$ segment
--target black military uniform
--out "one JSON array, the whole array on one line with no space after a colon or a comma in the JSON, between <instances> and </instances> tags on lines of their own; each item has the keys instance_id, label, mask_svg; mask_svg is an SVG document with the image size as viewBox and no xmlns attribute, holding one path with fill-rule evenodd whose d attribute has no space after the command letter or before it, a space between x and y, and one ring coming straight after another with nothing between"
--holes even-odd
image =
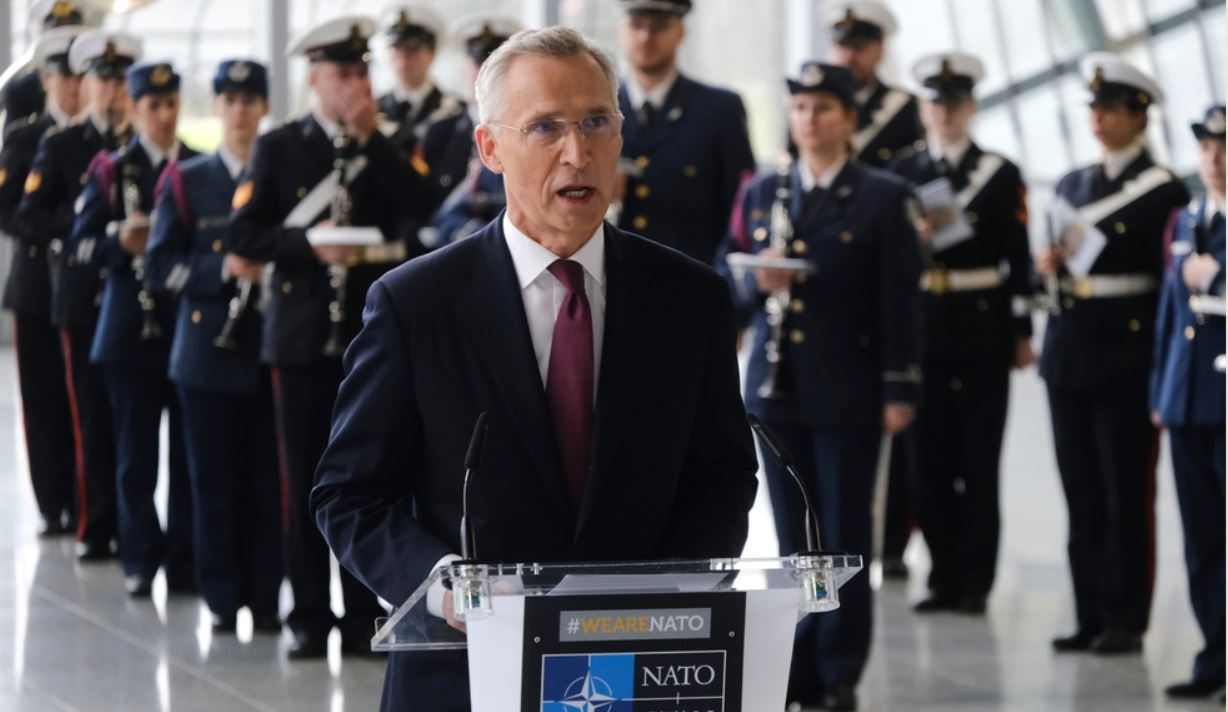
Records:
<instances>
[{"instance_id":1,"label":"black military uniform","mask_svg":"<svg viewBox=\"0 0 1228 712\"><path fill-rule=\"evenodd\" d=\"M1163 238L1167 216L1190 199L1186 190L1170 172L1154 163L1140 136L1137 143L1105 158L1104 162L1068 173L1057 183L1055 204L1049 216L1051 235L1070 253L1057 278L1060 294L1046 330L1040 370L1048 389L1057 459L1069 510L1070 531L1069 550L1078 624L1075 635L1053 641L1058 650L1091 650L1104 653L1137 652L1148 623L1154 576L1154 491L1158 436L1148 412L1148 387L1159 287L1164 265ZM1158 87L1143 74L1114 55L1099 53L1084 58L1083 72L1093 93L1092 105L1123 106L1142 113L1161 98Z\"/></svg>"},{"instance_id":2,"label":"black military uniform","mask_svg":"<svg viewBox=\"0 0 1228 712\"><path fill-rule=\"evenodd\" d=\"M1028 241L1026 190L1018 167L999 155L985 151L969 140L965 147L941 149L927 145L900 152L890 166L922 194L939 187L949 190L955 202L936 206L936 239L927 247L928 265L921 282L925 296L925 382L922 413L916 426L918 454L910 498L931 554L930 597L918 604L917 611L955 609L971 613L982 612L995 575L999 533L999 466L1008 405L1010 374L1020 341L1031 338L1032 267ZM957 105L972 101L972 87L984 73L979 59L960 52L923 57L914 67L914 76L928 90L927 100ZM960 230L959 213L967 229Z\"/></svg>"},{"instance_id":3,"label":"black military uniform","mask_svg":"<svg viewBox=\"0 0 1228 712\"><path fill-rule=\"evenodd\" d=\"M38 68L32 67L20 73L3 86L4 130L42 114L45 109L46 97ZM62 27L85 27L86 19L78 3L67 0L40 0L31 7L30 22L40 28L42 33Z\"/></svg>"},{"instance_id":4,"label":"black military uniform","mask_svg":"<svg viewBox=\"0 0 1228 712\"><path fill-rule=\"evenodd\" d=\"M326 653L327 632L337 623L330 606L330 569L328 549L308 510L308 497L319 458L327 444L333 403L342 375L341 351L360 327L365 294L373 281L404 258L408 251L395 237L405 221L424 218L430 205L425 180L378 130L351 157L341 136L339 127L318 115L309 115L262 135L256 142L249 177L235 189L231 227L234 253L250 260L275 263L265 321L262 359L271 365L280 439L280 456L287 497L286 565L296 603L287 620L297 639L291 657L319 657ZM377 227L389 242L367 251L365 261L355 261L338 289L335 270L318 261L307 238L307 228L332 215L330 205L336 195L334 161L346 162L351 225ZM367 58L367 38L374 33L374 21L342 18L315 28L296 43L296 50L316 62L361 63ZM383 614L373 595L343 569L342 579L346 616L340 623L346 653L368 654L373 619ZM330 322L330 311L342 318Z\"/></svg>"},{"instance_id":5,"label":"black military uniform","mask_svg":"<svg viewBox=\"0 0 1228 712\"><path fill-rule=\"evenodd\" d=\"M116 457L110 409L100 369L88 359L98 315L101 283L98 272L73 253L63 249L73 227L78 196L88 177L88 167L96 154L119 147L127 136L117 134L91 114L62 129L51 127L40 141L11 228L23 243L51 256L51 322L58 328L66 373L66 383L72 408L78 508L78 558L85 560L108 559L112 554L112 543L116 536ZM139 51L139 42L129 35L95 30L77 37L70 49L70 65L75 73L93 73L104 79L121 79Z\"/></svg>"},{"instance_id":6,"label":"black military uniform","mask_svg":"<svg viewBox=\"0 0 1228 712\"><path fill-rule=\"evenodd\" d=\"M384 119L381 130L397 148L408 155L421 154L423 140L431 118L444 104L445 94L429 80L412 97L400 90L389 91L379 98L379 107ZM384 32L393 49L428 51L435 52L443 29L443 21L431 10L418 6L392 7L389 20L385 23Z\"/></svg>"},{"instance_id":7,"label":"black military uniform","mask_svg":"<svg viewBox=\"0 0 1228 712\"><path fill-rule=\"evenodd\" d=\"M67 248L83 264L106 273L100 313L90 351L91 362L101 365L112 413L117 454L116 469L119 557L125 573L125 588L131 596L148 596L155 573L164 566L169 590L175 593L196 591L195 566L192 551L191 498L179 404L166 372L174 327L175 295L154 290L136 259L120 246L120 230L134 212L149 215L153 213L156 183L169 160L192 158L197 153L181 143L162 154L143 133L115 152L98 156L91 166ZM133 103L153 95L178 94L179 77L165 62L131 66L126 75L129 94ZM163 411L169 415L169 475L167 519L165 535L153 502L159 467L159 430Z\"/></svg>"},{"instance_id":8,"label":"black military uniform","mask_svg":"<svg viewBox=\"0 0 1228 712\"><path fill-rule=\"evenodd\" d=\"M748 187L725 250L755 252L773 246L773 204L781 199L787 207L793 236L785 255L817 262L817 272L797 277L785 302L779 340L780 366L774 369L766 354L775 334L753 273L728 270L737 303L751 314L755 337L747 372L746 406L773 429L791 455L816 507L824 549L867 555L872 546L871 503L881 442L884 405L918 403L921 386L921 251L905 205L910 199L908 186L893 174L848 159L826 183L796 161L785 175L763 174ZM859 575L843 586L840 611L803 618L795 640L789 701L851 705L870 650L873 606L868 576ZM765 458L765 472L782 556L804 551L802 503L788 473L771 458ZM826 91L851 107L854 81L846 69L808 62L797 81L789 80L791 93Z\"/></svg>"},{"instance_id":9,"label":"black military uniform","mask_svg":"<svg viewBox=\"0 0 1228 712\"><path fill-rule=\"evenodd\" d=\"M711 264L728 229L732 207L742 181L753 175L756 165L747 131L746 114L741 98L731 91L709 86L679 74L662 97L648 97L629 79L623 81L619 93L619 107L624 116L622 153L627 175L626 188L618 218L618 227L672 247L700 261ZM629 14L666 14L681 17L691 10L692 1L648 2L641 0L623 0L624 11Z\"/></svg>"}]
</instances>

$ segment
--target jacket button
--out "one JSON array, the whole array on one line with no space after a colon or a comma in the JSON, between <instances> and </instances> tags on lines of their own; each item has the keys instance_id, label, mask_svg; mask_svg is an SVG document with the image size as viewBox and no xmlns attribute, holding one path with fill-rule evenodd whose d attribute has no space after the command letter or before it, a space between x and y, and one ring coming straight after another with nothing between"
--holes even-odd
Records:
<instances>
[{"instance_id":1,"label":"jacket button","mask_svg":"<svg viewBox=\"0 0 1228 712\"><path fill-rule=\"evenodd\" d=\"M878 157L882 160L886 160L890 158L892 154L891 150L885 147L880 149L877 153Z\"/></svg>"},{"instance_id":2,"label":"jacket button","mask_svg":"<svg viewBox=\"0 0 1228 712\"><path fill-rule=\"evenodd\" d=\"M1119 221L1114 224L1114 229L1116 233L1120 235L1125 234L1126 230L1126 225L1122 222Z\"/></svg>"},{"instance_id":3,"label":"jacket button","mask_svg":"<svg viewBox=\"0 0 1228 712\"><path fill-rule=\"evenodd\" d=\"M213 252L218 253L222 252L222 241L219 239L212 241L212 248Z\"/></svg>"},{"instance_id":4,"label":"jacket button","mask_svg":"<svg viewBox=\"0 0 1228 712\"><path fill-rule=\"evenodd\" d=\"M648 167L650 163L649 157L645 155L641 155L636 158L634 163L638 169L642 170Z\"/></svg>"},{"instance_id":5,"label":"jacket button","mask_svg":"<svg viewBox=\"0 0 1228 712\"><path fill-rule=\"evenodd\" d=\"M1194 326L1187 326L1184 332L1185 338L1189 341L1194 341L1196 333Z\"/></svg>"},{"instance_id":6,"label":"jacket button","mask_svg":"<svg viewBox=\"0 0 1228 712\"><path fill-rule=\"evenodd\" d=\"M798 254L805 254L807 251L807 246L805 242L801 239L797 239L791 243L791 247L794 252Z\"/></svg>"},{"instance_id":7,"label":"jacket button","mask_svg":"<svg viewBox=\"0 0 1228 712\"><path fill-rule=\"evenodd\" d=\"M1128 327L1131 332L1140 332L1142 327L1141 322L1137 319L1131 319L1128 324Z\"/></svg>"},{"instance_id":8,"label":"jacket button","mask_svg":"<svg viewBox=\"0 0 1228 712\"><path fill-rule=\"evenodd\" d=\"M636 216L632 222L633 227L637 230L642 230L646 228L648 224L647 218L643 216Z\"/></svg>"},{"instance_id":9,"label":"jacket button","mask_svg":"<svg viewBox=\"0 0 1228 712\"><path fill-rule=\"evenodd\" d=\"M37 257L38 253L38 246L30 246L28 250L28 255L31 259Z\"/></svg>"},{"instance_id":10,"label":"jacket button","mask_svg":"<svg viewBox=\"0 0 1228 712\"><path fill-rule=\"evenodd\" d=\"M80 183L81 185L85 185L88 181L88 173L83 173L80 177Z\"/></svg>"},{"instance_id":11,"label":"jacket button","mask_svg":"<svg viewBox=\"0 0 1228 712\"><path fill-rule=\"evenodd\" d=\"M978 220L978 215L974 212L967 212L965 216L967 220L970 225L975 225Z\"/></svg>"},{"instance_id":12,"label":"jacket button","mask_svg":"<svg viewBox=\"0 0 1228 712\"><path fill-rule=\"evenodd\" d=\"M291 293L292 289L292 285L291 282L287 281L283 283L281 288L283 293L287 295Z\"/></svg>"},{"instance_id":13,"label":"jacket button","mask_svg":"<svg viewBox=\"0 0 1228 712\"><path fill-rule=\"evenodd\" d=\"M851 231L845 230L840 235L840 241L846 244L850 243L853 239L853 235Z\"/></svg>"},{"instance_id":14,"label":"jacket button","mask_svg":"<svg viewBox=\"0 0 1228 712\"><path fill-rule=\"evenodd\" d=\"M697 174L697 168L693 165L688 165L684 167L683 172L684 176L689 177L695 177Z\"/></svg>"},{"instance_id":15,"label":"jacket button","mask_svg":"<svg viewBox=\"0 0 1228 712\"><path fill-rule=\"evenodd\" d=\"M805 334L800 330L792 330L790 333L790 340L795 344L800 344L804 342L805 338Z\"/></svg>"},{"instance_id":16,"label":"jacket button","mask_svg":"<svg viewBox=\"0 0 1228 712\"><path fill-rule=\"evenodd\" d=\"M199 324L202 319L202 313L198 310L194 310L191 315L191 320L193 324Z\"/></svg>"},{"instance_id":17,"label":"jacket button","mask_svg":"<svg viewBox=\"0 0 1228 712\"><path fill-rule=\"evenodd\" d=\"M442 174L439 179L439 183L441 186L446 188L450 186L453 180L452 177L446 174Z\"/></svg>"},{"instance_id":18,"label":"jacket button","mask_svg":"<svg viewBox=\"0 0 1228 712\"><path fill-rule=\"evenodd\" d=\"M645 185L638 185L635 190L635 196L641 199L645 199L649 197L651 193L649 186Z\"/></svg>"},{"instance_id":19,"label":"jacket button","mask_svg":"<svg viewBox=\"0 0 1228 712\"><path fill-rule=\"evenodd\" d=\"M805 308L804 302L800 299L793 299L790 304L790 309L795 313L799 314L803 312Z\"/></svg>"},{"instance_id":20,"label":"jacket button","mask_svg":"<svg viewBox=\"0 0 1228 712\"><path fill-rule=\"evenodd\" d=\"M767 240L768 236L768 229L765 227L759 227L754 229L753 234L753 238L757 241L762 242Z\"/></svg>"},{"instance_id":21,"label":"jacket button","mask_svg":"<svg viewBox=\"0 0 1228 712\"><path fill-rule=\"evenodd\" d=\"M296 192L296 196L300 199L306 196L307 191L305 187L299 187Z\"/></svg>"}]
</instances>

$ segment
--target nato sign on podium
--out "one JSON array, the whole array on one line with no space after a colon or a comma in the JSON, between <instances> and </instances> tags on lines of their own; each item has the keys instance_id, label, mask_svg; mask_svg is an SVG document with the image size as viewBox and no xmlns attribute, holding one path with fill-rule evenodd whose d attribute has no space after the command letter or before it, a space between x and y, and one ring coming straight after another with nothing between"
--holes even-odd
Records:
<instances>
[{"instance_id":1,"label":"nato sign on podium","mask_svg":"<svg viewBox=\"0 0 1228 712\"><path fill-rule=\"evenodd\" d=\"M379 620L372 648L381 651L468 650L472 708L476 712L508 712L510 701L518 700L520 712L741 712L784 708L794 629L800 616L823 613L839 607L838 588L861 568L860 556L821 553L776 559L726 559L588 564L488 564L460 562L438 568L389 618ZM426 610L427 592L441 580L450 590L457 618L467 623L467 637Z\"/></svg>"}]
</instances>

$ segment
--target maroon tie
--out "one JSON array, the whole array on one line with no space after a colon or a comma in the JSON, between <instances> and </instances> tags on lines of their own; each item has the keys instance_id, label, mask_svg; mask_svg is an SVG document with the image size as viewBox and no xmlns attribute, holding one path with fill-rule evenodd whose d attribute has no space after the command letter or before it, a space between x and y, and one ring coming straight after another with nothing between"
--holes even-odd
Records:
<instances>
[{"instance_id":1,"label":"maroon tie","mask_svg":"<svg viewBox=\"0 0 1228 712\"><path fill-rule=\"evenodd\" d=\"M590 459L593 425L594 369L593 336L591 313L584 286L584 269L577 261L557 260L548 269L568 291L556 318L547 375L546 392L554 427L564 482L572 503L578 508L584 488Z\"/></svg>"}]
</instances>

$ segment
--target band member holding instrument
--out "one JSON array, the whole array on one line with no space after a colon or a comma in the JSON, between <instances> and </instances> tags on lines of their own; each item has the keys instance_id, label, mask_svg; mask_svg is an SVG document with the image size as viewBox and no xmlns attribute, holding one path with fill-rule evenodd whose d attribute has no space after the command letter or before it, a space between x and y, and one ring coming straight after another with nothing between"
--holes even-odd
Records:
<instances>
[{"instance_id":1,"label":"band member holding instrument","mask_svg":"<svg viewBox=\"0 0 1228 712\"><path fill-rule=\"evenodd\" d=\"M909 215L910 192L902 179L849 158L848 143L857 121L854 80L847 69L809 61L787 85L792 96L789 118L791 136L801 152L783 183L775 173L762 176L748 186L726 249L811 260L818 264L815 273L768 268L731 276L736 302L751 313L756 334L747 375L746 406L771 426L794 456L817 509L826 548L867 552L871 545L870 505L882 435L897 433L912 422L921 386L920 248ZM843 587L840 611L804 619L797 632L788 700L832 709L856 709L855 689L866 663L871 637L871 597L868 576L859 576ZM789 475L767 458L765 466L782 554L791 554L803 549L803 519ZM767 346L772 335L763 299L789 291L778 347L780 360L771 389L760 392L770 374ZM777 200L785 204L794 237L783 254L769 247L775 226L771 218Z\"/></svg>"},{"instance_id":2,"label":"band member holding instrument","mask_svg":"<svg viewBox=\"0 0 1228 712\"><path fill-rule=\"evenodd\" d=\"M279 632L278 594L282 577L280 496L271 382L268 368L259 362L262 319L258 306L262 265L232 254L228 220L234 191L248 163L261 119L268 113L268 80L265 66L247 59L220 62L212 82L215 111L222 120L223 138L217 153L169 165L160 182L154 224L147 253L147 269L156 287L179 296L179 307L170 354L169 373L183 409L184 431L192 490L195 555L202 596L212 612L214 630L234 633L237 610L249 607L255 631Z\"/></svg>"},{"instance_id":3,"label":"band member holding instrument","mask_svg":"<svg viewBox=\"0 0 1228 712\"><path fill-rule=\"evenodd\" d=\"M142 52L139 40L129 34L96 29L79 35L69 49L70 70L81 75L86 106L85 117L61 129L49 129L40 141L11 227L23 242L51 255L51 321L59 330L74 430L78 515L77 554L80 561L98 561L112 558L116 535L116 459L110 407L100 367L89 360L90 349L99 315L99 269L63 247L71 232L76 213L75 207L92 159L101 152L114 150L127 142L131 128L127 118L129 103L125 73Z\"/></svg>"},{"instance_id":4,"label":"band member holding instrument","mask_svg":"<svg viewBox=\"0 0 1228 712\"><path fill-rule=\"evenodd\" d=\"M314 97L313 112L257 138L249 174L234 191L231 231L234 253L250 261L275 263L265 319L262 359L271 365L279 439L279 458L287 495L285 563L294 595L294 607L287 620L296 638L289 655L293 658L323 657L327 652L327 635L336 624L340 627L344 654L370 655L371 623L382 611L373 595L345 571L340 574L346 615L338 622L330 606L330 562L328 549L306 508L316 465L327 443L332 406L343 374L339 353L361 326L361 311L369 284L412 252L398 237L406 220L423 220L431 206L425 177L377 129L377 107L368 78L368 39L375 33L375 22L367 17L347 16L324 22L297 39L290 52L309 59L308 85ZM349 194L352 225L377 227L386 242L377 246L360 248L310 243L307 228L340 222L331 210L340 189ZM353 155L337 171L338 141L353 141ZM334 280L341 268L346 271L343 285ZM330 334L339 328L336 344L330 344Z\"/></svg>"},{"instance_id":5,"label":"band member holding instrument","mask_svg":"<svg viewBox=\"0 0 1228 712\"><path fill-rule=\"evenodd\" d=\"M126 76L138 135L127 145L109 154L100 154L92 164L67 249L83 264L107 271L100 316L90 352L91 361L101 364L112 410L116 444L119 553L129 595L148 596L158 567L165 567L170 592L196 591L191 535L191 502L178 400L166 375L175 309L172 294L155 294L135 264L144 257L157 179L169 162L194 156L196 152L180 143L175 134L179 109L179 77L168 63L147 63L130 67ZM170 494L165 535L153 502L158 476L160 422L164 410L169 413Z\"/></svg>"},{"instance_id":6,"label":"band member holding instrument","mask_svg":"<svg viewBox=\"0 0 1228 712\"><path fill-rule=\"evenodd\" d=\"M1006 421L1011 369L1029 366L1035 359L1031 346L1032 265L1028 240L1026 191L1019 169L1003 157L981 149L970 137L969 126L977 107L972 91L985 72L979 58L959 51L926 55L913 65L913 77L922 88L921 115L929 133L922 148L906 148L893 159L890 168L913 184L924 212L916 223L929 264L921 282L925 297L924 405L915 429L919 456L910 498L930 552L929 595L915 606L917 611L953 610L981 615L995 577L999 535L999 466Z\"/></svg>"},{"instance_id":7,"label":"band member holding instrument","mask_svg":"<svg viewBox=\"0 0 1228 712\"><path fill-rule=\"evenodd\" d=\"M1090 91L1090 128L1105 152L1101 162L1069 173L1058 182L1050 216L1060 246L1047 248L1037 260L1038 275L1058 274L1061 296L1060 311L1049 316L1039 370L1048 389L1057 462L1069 510L1069 554L1077 619L1076 632L1052 641L1056 651L1089 651L1102 654L1139 653L1149 620L1154 578L1154 499L1158 433L1149 418L1148 389L1160 282L1164 267L1164 228L1170 213L1190 200L1187 191L1172 173L1154 163L1145 142L1149 108L1163 99L1159 86L1149 77L1116 55L1096 52L1083 58L1080 71Z\"/></svg>"}]
</instances>

